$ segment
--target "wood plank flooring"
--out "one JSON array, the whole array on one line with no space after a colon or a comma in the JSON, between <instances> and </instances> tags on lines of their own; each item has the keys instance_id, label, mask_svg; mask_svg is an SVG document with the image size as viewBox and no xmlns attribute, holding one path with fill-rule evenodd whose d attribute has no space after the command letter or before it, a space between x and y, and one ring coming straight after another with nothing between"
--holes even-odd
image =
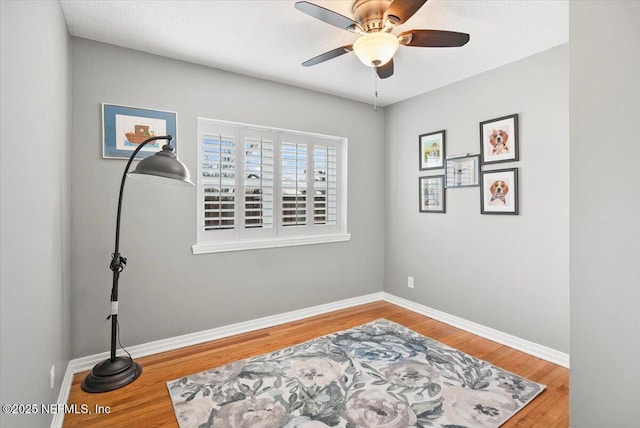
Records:
<instances>
[{"instance_id":1,"label":"wood plank flooring","mask_svg":"<svg viewBox=\"0 0 640 428\"><path fill-rule=\"evenodd\" d=\"M131 384L118 390L99 394L89 394L82 391L80 385L87 372L75 375L67 404L87 405L92 412L96 405L110 408L110 414L69 414L65 416L63 427L178 427L165 383L172 380L231 362L297 344L323 335L357 326L381 318L385 318L519 375L547 385L547 389L502 426L506 428L519 427L539 427L548 428L569 426L569 370L559 366L477 336L386 302L380 301L261 330L137 359L143 370L141 377Z\"/></svg>"}]
</instances>

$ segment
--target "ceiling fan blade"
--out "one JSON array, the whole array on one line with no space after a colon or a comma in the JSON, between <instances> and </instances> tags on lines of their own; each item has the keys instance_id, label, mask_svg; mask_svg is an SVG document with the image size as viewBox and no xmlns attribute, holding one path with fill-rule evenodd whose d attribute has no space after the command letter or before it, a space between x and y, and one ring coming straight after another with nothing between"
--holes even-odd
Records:
<instances>
[{"instance_id":1,"label":"ceiling fan blade","mask_svg":"<svg viewBox=\"0 0 640 428\"><path fill-rule=\"evenodd\" d=\"M355 21L336 12L306 1L300 1L295 4L295 8L302 12L307 14L319 20L345 30L352 30L358 27L358 25Z\"/></svg>"},{"instance_id":2,"label":"ceiling fan blade","mask_svg":"<svg viewBox=\"0 0 640 428\"><path fill-rule=\"evenodd\" d=\"M383 65L379 67L376 67L376 72L380 79L385 79L392 76L394 72L394 66L393 59L390 60L390 61Z\"/></svg>"},{"instance_id":3,"label":"ceiling fan blade","mask_svg":"<svg viewBox=\"0 0 640 428\"><path fill-rule=\"evenodd\" d=\"M347 45L332 50L319 55L302 63L302 65L306 67L315 65L326 61L342 55L351 51L352 51L352 45Z\"/></svg>"},{"instance_id":4,"label":"ceiling fan blade","mask_svg":"<svg viewBox=\"0 0 640 428\"><path fill-rule=\"evenodd\" d=\"M410 18L425 4L427 0L394 0L385 12L384 17L392 20L397 24L401 24L405 22Z\"/></svg>"},{"instance_id":5,"label":"ceiling fan blade","mask_svg":"<svg viewBox=\"0 0 640 428\"><path fill-rule=\"evenodd\" d=\"M470 37L468 33L463 33L450 31L436 30L411 30L401 34L398 36L400 43L407 46L424 47L457 47L465 45L469 41Z\"/></svg>"}]
</instances>

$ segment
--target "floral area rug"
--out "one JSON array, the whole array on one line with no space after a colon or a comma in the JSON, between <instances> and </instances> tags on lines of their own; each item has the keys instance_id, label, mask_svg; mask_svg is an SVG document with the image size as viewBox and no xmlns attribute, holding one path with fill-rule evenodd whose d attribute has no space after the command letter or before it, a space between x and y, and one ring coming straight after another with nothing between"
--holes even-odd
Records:
<instances>
[{"instance_id":1,"label":"floral area rug","mask_svg":"<svg viewBox=\"0 0 640 428\"><path fill-rule=\"evenodd\" d=\"M546 386L525 379L389 321L382 319L357 327L325 336L288 348L233 363L169 382L167 384L180 427L261 428L313 428L326 427L365 428L444 427L449 428L498 427L539 394Z\"/></svg>"}]
</instances>

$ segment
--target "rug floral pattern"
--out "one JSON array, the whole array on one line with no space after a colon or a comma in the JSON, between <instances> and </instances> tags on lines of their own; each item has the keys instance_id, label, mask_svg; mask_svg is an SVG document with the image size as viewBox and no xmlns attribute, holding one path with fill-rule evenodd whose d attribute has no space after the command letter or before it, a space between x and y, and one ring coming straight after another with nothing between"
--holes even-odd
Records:
<instances>
[{"instance_id":1,"label":"rug floral pattern","mask_svg":"<svg viewBox=\"0 0 640 428\"><path fill-rule=\"evenodd\" d=\"M525 379L389 321L381 319L358 327L325 336L291 347L233 363L166 383L167 384L180 427L259 428L315 428L324 427L365 428L444 427L449 428L498 427L541 392L545 386Z\"/></svg>"}]
</instances>

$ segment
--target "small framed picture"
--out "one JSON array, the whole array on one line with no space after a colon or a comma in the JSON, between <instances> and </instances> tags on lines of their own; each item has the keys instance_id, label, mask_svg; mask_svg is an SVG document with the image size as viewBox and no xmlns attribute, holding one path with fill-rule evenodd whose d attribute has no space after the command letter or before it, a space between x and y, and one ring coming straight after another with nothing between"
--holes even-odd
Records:
<instances>
[{"instance_id":1,"label":"small framed picture","mask_svg":"<svg viewBox=\"0 0 640 428\"><path fill-rule=\"evenodd\" d=\"M518 215L518 168L505 169L482 172L481 187L481 214L503 214Z\"/></svg>"},{"instance_id":2,"label":"small framed picture","mask_svg":"<svg viewBox=\"0 0 640 428\"><path fill-rule=\"evenodd\" d=\"M419 177L419 212L446 213L445 187L444 185L445 179L444 175L437 175L435 176L429 176Z\"/></svg>"},{"instance_id":3,"label":"small framed picture","mask_svg":"<svg viewBox=\"0 0 640 428\"><path fill-rule=\"evenodd\" d=\"M442 168L444 167L445 151L446 146L445 135L445 130L419 135L419 170L428 170Z\"/></svg>"},{"instance_id":4,"label":"small framed picture","mask_svg":"<svg viewBox=\"0 0 640 428\"><path fill-rule=\"evenodd\" d=\"M102 104L103 122L103 158L128 159L139 144L150 137L172 135L173 137L172 143L177 153L176 130L177 113L172 112L106 104ZM156 140L144 146L138 153L136 158L144 158L152 155L159 151L166 142L165 140Z\"/></svg>"},{"instance_id":5,"label":"small framed picture","mask_svg":"<svg viewBox=\"0 0 640 428\"><path fill-rule=\"evenodd\" d=\"M462 187L479 186L479 171L480 155L472 155L468 156L460 156L453 158L446 159L446 187L449 188Z\"/></svg>"},{"instance_id":6,"label":"small framed picture","mask_svg":"<svg viewBox=\"0 0 640 428\"><path fill-rule=\"evenodd\" d=\"M518 154L518 114L511 115L486 121L480 123L480 145L482 165L493 163L516 161L519 159Z\"/></svg>"}]
</instances>

